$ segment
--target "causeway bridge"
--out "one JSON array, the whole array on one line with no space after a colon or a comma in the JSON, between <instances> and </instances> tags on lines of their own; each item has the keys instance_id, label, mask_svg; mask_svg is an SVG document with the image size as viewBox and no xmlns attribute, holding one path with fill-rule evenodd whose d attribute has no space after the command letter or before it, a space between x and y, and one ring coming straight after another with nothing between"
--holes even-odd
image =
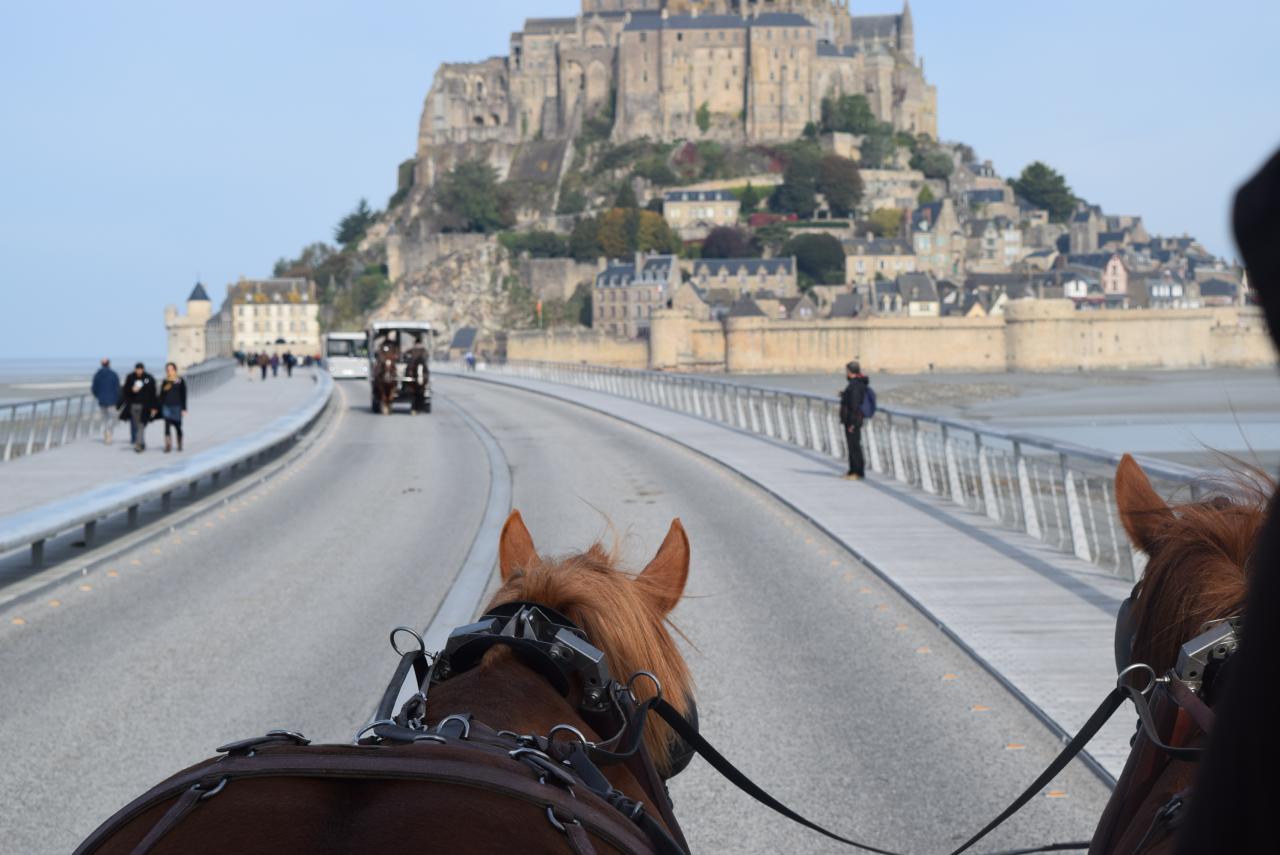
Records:
<instances>
[{"instance_id":1,"label":"causeway bridge","mask_svg":"<svg viewBox=\"0 0 1280 855\"><path fill-rule=\"evenodd\" d=\"M400 623L424 629L430 643L471 617L494 586L497 532L510 507L520 508L541 549L558 554L614 537L634 567L654 552L672 517L682 518L694 552L686 597L674 613L695 679L702 731L745 771L818 821L876 844L927 853L953 848L1002 807L1045 766L1113 684L1112 631L1116 609L1141 571L1110 508L1112 456L885 407L866 436L873 472L865 483L844 482L834 400L650 372L525 362L470 372L434 365L435 413L372 415L366 386L307 371L263 384L233 374L193 399L186 453L132 455L76 434L0 464L0 852L66 852L129 798L230 740L288 727L318 741L348 742L369 717L396 663L386 635ZM1119 715L1097 742L981 851L1089 837L1127 754L1132 718ZM832 843L780 821L697 762L671 784L676 810L695 851L723 851L720 841L750 839L749 852L831 852ZM1159 488L1199 490L1196 471L1151 462Z\"/></svg>"}]
</instances>

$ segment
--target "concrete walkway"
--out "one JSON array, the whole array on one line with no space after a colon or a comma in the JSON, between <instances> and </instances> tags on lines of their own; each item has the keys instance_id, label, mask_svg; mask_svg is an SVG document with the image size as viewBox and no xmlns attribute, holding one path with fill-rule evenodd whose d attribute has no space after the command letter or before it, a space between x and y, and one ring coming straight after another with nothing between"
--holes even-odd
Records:
<instances>
[{"instance_id":1,"label":"concrete walkway","mask_svg":"<svg viewBox=\"0 0 1280 855\"><path fill-rule=\"evenodd\" d=\"M459 376L516 386L594 409L658 433L720 462L777 496L844 544L855 555L894 586L970 652L1061 735L1075 734L1114 684L1113 640L1115 613L1131 585L1029 537L996 526L990 520L898 483L872 475L866 483L844 481L842 462L651 405L570 386L480 372ZM1134 717L1125 709L1093 740L1088 753L1110 777L1117 778L1127 758Z\"/></svg>"},{"instance_id":2,"label":"concrete walkway","mask_svg":"<svg viewBox=\"0 0 1280 855\"><path fill-rule=\"evenodd\" d=\"M116 422L113 445L105 447L100 436L7 462L0 467L0 517L56 500L76 495L108 482L131 478L171 464L175 456L163 454L163 423L156 421L147 428L147 452L136 454L129 443L129 424ZM301 369L288 379L283 372L276 378L247 380L243 371L238 371L230 381L189 401L188 417L184 420L184 455L202 451L252 432L302 405L315 388L308 369Z\"/></svg>"}]
</instances>

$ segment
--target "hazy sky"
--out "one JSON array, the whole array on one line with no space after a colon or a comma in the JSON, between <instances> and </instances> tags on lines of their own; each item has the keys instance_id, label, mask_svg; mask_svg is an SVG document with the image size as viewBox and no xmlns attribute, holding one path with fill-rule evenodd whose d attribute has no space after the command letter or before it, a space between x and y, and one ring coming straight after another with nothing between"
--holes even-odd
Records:
<instances>
[{"instance_id":1,"label":"hazy sky","mask_svg":"<svg viewBox=\"0 0 1280 855\"><path fill-rule=\"evenodd\" d=\"M358 4L328 0L93 2L8 3L0 33L0 249L0 357L164 352L163 305L183 301L199 275L219 304L237 275L267 276L275 259L332 234L332 226L363 195L379 208L394 189L396 164L413 154L419 113L436 64L505 53L509 32L527 16L572 14L578 0L367 0ZM1152 231L1196 234L1216 253L1232 255L1226 212L1233 189L1280 143L1280 66L1269 43L1280 30L1280 3L1270 0L1077 0L1056 4L1018 0L915 0L917 45L939 94L941 135L970 143L1006 175L1039 158L1062 170L1077 193L1117 213L1141 213ZM857 13L897 11L896 2L853 2Z\"/></svg>"}]
</instances>

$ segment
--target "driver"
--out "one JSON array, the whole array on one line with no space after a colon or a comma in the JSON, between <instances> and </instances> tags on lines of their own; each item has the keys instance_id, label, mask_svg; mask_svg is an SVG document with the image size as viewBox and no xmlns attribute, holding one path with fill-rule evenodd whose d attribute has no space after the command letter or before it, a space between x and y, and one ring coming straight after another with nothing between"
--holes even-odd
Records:
<instances>
[{"instance_id":1,"label":"driver","mask_svg":"<svg viewBox=\"0 0 1280 855\"><path fill-rule=\"evenodd\" d=\"M413 385L413 393L412 412L416 414L425 410L425 394L429 380L428 356L424 346L422 333L415 333L412 346L406 355L406 380Z\"/></svg>"}]
</instances>

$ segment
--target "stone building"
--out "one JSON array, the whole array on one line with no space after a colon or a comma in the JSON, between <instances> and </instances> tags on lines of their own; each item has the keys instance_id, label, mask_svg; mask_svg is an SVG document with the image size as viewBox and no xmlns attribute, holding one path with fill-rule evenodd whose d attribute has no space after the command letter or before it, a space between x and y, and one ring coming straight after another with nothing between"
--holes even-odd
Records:
<instances>
[{"instance_id":1,"label":"stone building","mask_svg":"<svg viewBox=\"0 0 1280 855\"><path fill-rule=\"evenodd\" d=\"M663 216L674 231L684 240L696 240L705 238L712 229L718 226L728 226L737 223L741 207L739 200L731 193L725 190L679 190L665 192L663 203Z\"/></svg>"},{"instance_id":2,"label":"stone building","mask_svg":"<svg viewBox=\"0 0 1280 855\"><path fill-rule=\"evenodd\" d=\"M175 363L180 369L201 363L210 357L206 334L206 327L213 317L211 301L203 285L197 282L187 300L185 315L180 314L176 305L165 306L164 315L168 342L167 361Z\"/></svg>"},{"instance_id":3,"label":"stone building","mask_svg":"<svg viewBox=\"0 0 1280 855\"><path fill-rule=\"evenodd\" d=\"M916 271L929 273L938 278L956 277L964 272L967 242L954 206L950 198L946 198L941 201L922 205L912 212L910 225L912 243L916 258Z\"/></svg>"},{"instance_id":4,"label":"stone building","mask_svg":"<svg viewBox=\"0 0 1280 855\"><path fill-rule=\"evenodd\" d=\"M699 259L688 263L692 281L702 290L725 289L741 294L768 292L779 298L795 296L799 293L795 258L790 256L781 258Z\"/></svg>"},{"instance_id":5,"label":"stone building","mask_svg":"<svg viewBox=\"0 0 1280 855\"><path fill-rule=\"evenodd\" d=\"M866 238L845 241L843 245L846 253L846 282L859 285L870 284L878 279L887 280L916 270L916 257L911 243L901 238L878 238L868 234Z\"/></svg>"},{"instance_id":6,"label":"stone building","mask_svg":"<svg viewBox=\"0 0 1280 855\"><path fill-rule=\"evenodd\" d=\"M602 261L593 289L593 328L624 338L647 337L653 312L666 306L680 282L680 277L676 257L672 255L647 255L637 252L632 262Z\"/></svg>"},{"instance_id":7,"label":"stone building","mask_svg":"<svg viewBox=\"0 0 1280 855\"><path fill-rule=\"evenodd\" d=\"M441 65L426 98L418 131L418 179L430 185L444 164L458 158L458 148L490 160L505 175L519 146L539 140L564 140L576 136L585 120L614 107L614 139L715 139L732 142L783 141L798 138L807 123L820 119L822 98L842 93L866 95L876 117L903 131L937 137L936 89L927 83L915 53L914 24L908 3L898 15L852 17L846 0L583 0L581 13L573 17L528 19L522 31L511 35L509 55L476 62Z\"/></svg>"},{"instance_id":8,"label":"stone building","mask_svg":"<svg viewBox=\"0 0 1280 855\"><path fill-rule=\"evenodd\" d=\"M321 350L318 295L316 284L300 277L277 279L253 280L242 279L229 287L227 302L223 309L231 319L232 351L281 354L288 350L297 355L318 355Z\"/></svg>"}]
</instances>

